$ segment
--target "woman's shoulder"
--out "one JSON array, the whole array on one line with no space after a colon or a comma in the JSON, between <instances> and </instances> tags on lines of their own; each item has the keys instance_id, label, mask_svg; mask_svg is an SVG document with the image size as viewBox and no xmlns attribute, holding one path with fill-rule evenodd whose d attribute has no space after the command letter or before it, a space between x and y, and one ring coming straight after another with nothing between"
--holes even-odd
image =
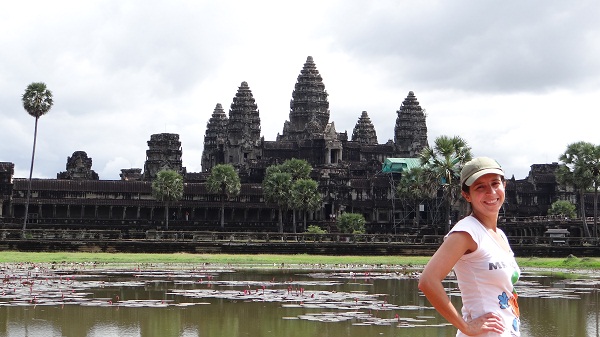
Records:
<instances>
[{"instance_id":1,"label":"woman's shoulder","mask_svg":"<svg viewBox=\"0 0 600 337\"><path fill-rule=\"evenodd\" d=\"M446 236L446 237L451 234L455 232L465 232L469 234L474 240L474 241L478 242L481 236L484 232L482 234L482 227L480 223L474 217L469 215L457 222Z\"/></svg>"}]
</instances>

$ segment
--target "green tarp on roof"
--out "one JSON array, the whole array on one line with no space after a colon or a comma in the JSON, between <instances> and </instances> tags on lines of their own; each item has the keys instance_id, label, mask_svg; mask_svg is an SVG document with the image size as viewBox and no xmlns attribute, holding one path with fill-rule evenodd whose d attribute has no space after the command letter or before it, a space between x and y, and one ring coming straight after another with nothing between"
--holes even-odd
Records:
<instances>
[{"instance_id":1,"label":"green tarp on roof","mask_svg":"<svg viewBox=\"0 0 600 337\"><path fill-rule=\"evenodd\" d=\"M404 171L408 171L414 167L421 167L419 158L387 158L384 162L382 168L382 172L387 173L400 173Z\"/></svg>"}]
</instances>

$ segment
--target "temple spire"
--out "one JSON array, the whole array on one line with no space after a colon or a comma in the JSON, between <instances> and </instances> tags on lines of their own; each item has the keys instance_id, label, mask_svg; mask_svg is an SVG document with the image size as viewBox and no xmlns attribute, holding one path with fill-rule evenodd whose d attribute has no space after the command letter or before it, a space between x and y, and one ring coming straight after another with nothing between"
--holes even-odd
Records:
<instances>
[{"instance_id":1,"label":"temple spire","mask_svg":"<svg viewBox=\"0 0 600 337\"><path fill-rule=\"evenodd\" d=\"M422 109L413 91L409 91L408 95L403 102L400 108L397 112L397 116L394 134L394 141L396 145L396 151L398 156L405 157L416 157L424 148L428 146L425 109Z\"/></svg>"},{"instance_id":2,"label":"temple spire","mask_svg":"<svg viewBox=\"0 0 600 337\"><path fill-rule=\"evenodd\" d=\"M377 137L375 129L368 115L367 111L363 111L353 130L352 140L361 144L372 145L377 145Z\"/></svg>"},{"instance_id":3,"label":"temple spire","mask_svg":"<svg viewBox=\"0 0 600 337\"><path fill-rule=\"evenodd\" d=\"M229 111L229 118L226 129L227 131L227 143L225 157L225 163L230 163L235 164L242 163L249 159L255 159L260 156L259 150L261 139L260 135L261 129L259 111L257 105L247 82L243 81L241 84L234 98Z\"/></svg>"},{"instance_id":4,"label":"temple spire","mask_svg":"<svg viewBox=\"0 0 600 337\"><path fill-rule=\"evenodd\" d=\"M285 122L283 133L278 139L281 140L296 140L309 138L312 134L324 132L330 118L328 96L321 76L318 71L314 62L312 56L308 56L306 61L297 79L290 104L290 108L289 121ZM310 122L310 131L308 127Z\"/></svg>"},{"instance_id":5,"label":"temple spire","mask_svg":"<svg viewBox=\"0 0 600 337\"><path fill-rule=\"evenodd\" d=\"M206 172L210 171L215 165L224 162L223 145L226 141L226 137L228 118L221 104L217 103L211 117L207 123L204 139L204 148L201 163L203 171Z\"/></svg>"}]
</instances>

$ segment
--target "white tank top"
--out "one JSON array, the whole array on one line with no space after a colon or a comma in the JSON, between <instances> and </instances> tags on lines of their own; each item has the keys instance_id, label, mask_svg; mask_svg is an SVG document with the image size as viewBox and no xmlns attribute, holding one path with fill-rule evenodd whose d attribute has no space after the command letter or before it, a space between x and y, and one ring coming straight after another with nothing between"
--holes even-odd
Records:
<instances>
[{"instance_id":1,"label":"white tank top","mask_svg":"<svg viewBox=\"0 0 600 337\"><path fill-rule=\"evenodd\" d=\"M479 247L473 252L462 256L454 267L463 303L462 311L463 319L468 321L489 312L495 312L503 318L505 329L503 334L489 333L477 336L520 336L519 308L517 302L517 296L513 286L517 281L520 275L520 270L515 260L512 250L508 252L500 246L496 240L490 235L485 227L474 216L468 216L457 223L446 236L458 231L468 233ZM498 228L497 231L508 244L508 240L502 230ZM456 336L466 336L459 330Z\"/></svg>"}]
</instances>

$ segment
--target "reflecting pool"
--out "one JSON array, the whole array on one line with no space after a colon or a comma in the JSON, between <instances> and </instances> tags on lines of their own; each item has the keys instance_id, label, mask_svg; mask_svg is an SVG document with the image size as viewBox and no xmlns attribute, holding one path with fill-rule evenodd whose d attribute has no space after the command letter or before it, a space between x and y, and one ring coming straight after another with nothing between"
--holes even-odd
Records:
<instances>
[{"instance_id":1,"label":"reflecting pool","mask_svg":"<svg viewBox=\"0 0 600 337\"><path fill-rule=\"evenodd\" d=\"M412 336L454 336L456 331L440 317L417 288L418 271L399 267L342 265L246 266L240 269L233 266L193 265L165 265L31 264L0 264L0 336L120 336L221 336L225 337L248 336ZM592 274L580 276L526 270L517 285L523 336L599 336L598 278ZM460 308L460 300L455 281L449 277L445 285L454 303Z\"/></svg>"}]
</instances>

